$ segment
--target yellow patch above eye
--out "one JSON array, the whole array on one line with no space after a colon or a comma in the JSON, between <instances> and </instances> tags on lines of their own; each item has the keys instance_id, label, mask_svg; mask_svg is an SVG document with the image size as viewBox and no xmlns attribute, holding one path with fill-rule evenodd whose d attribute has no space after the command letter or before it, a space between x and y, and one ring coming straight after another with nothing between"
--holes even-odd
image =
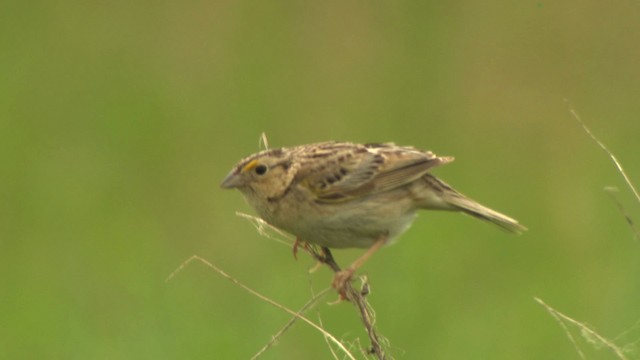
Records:
<instances>
[{"instance_id":1,"label":"yellow patch above eye","mask_svg":"<svg viewBox=\"0 0 640 360\"><path fill-rule=\"evenodd\" d=\"M258 164L258 160L255 160L255 159L251 161L242 168L242 171L243 173L251 170L257 166Z\"/></svg>"}]
</instances>

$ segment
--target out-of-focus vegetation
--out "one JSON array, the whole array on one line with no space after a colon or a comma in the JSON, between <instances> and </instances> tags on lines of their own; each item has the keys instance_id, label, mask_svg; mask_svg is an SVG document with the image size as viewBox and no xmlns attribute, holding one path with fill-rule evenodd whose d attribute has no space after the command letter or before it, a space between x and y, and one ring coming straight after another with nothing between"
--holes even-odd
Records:
<instances>
[{"instance_id":1,"label":"out-of-focus vegetation","mask_svg":"<svg viewBox=\"0 0 640 360\"><path fill-rule=\"evenodd\" d=\"M616 154L634 180L640 179L640 3L588 1L550 2L360 2L214 1L162 2L9 1L0 4L0 329L0 357L8 359L248 359L286 322L289 316L239 289L199 263L188 267L169 283L163 281L183 260L196 253L289 308L297 309L332 280L327 268L307 275L313 261L304 254L295 262L288 248L259 236L247 221L235 216L235 211L251 212L238 193L219 189L219 182L238 159L258 150L258 135L265 130L273 147L333 139L361 142L393 141L457 157L454 163L436 170L437 175L477 200L519 219L531 230L517 238L466 216L425 212L398 243L379 252L362 270L369 276L380 331L390 340L392 354L403 359L575 359L579 356L554 319L533 300L534 295L613 340L640 319L640 246L603 187L618 186L618 197L634 220L640 221L640 209L606 155L588 137L570 113L567 98L593 130ZM327 359L331 356L321 335L304 324L296 324L262 359ZM367 340L351 305L322 305L317 308L327 329L340 338ZM612 353L582 343L589 359L614 359ZM621 346L640 340L640 330L633 330L618 340ZM339 262L347 263L361 252L336 251ZM640 358L638 349L628 357Z\"/></svg>"}]
</instances>

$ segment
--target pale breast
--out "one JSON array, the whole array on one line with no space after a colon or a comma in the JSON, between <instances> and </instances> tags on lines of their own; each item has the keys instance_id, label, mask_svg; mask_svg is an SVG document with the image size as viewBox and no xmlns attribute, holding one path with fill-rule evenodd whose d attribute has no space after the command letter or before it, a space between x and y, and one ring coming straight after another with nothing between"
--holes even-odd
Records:
<instances>
[{"instance_id":1,"label":"pale breast","mask_svg":"<svg viewBox=\"0 0 640 360\"><path fill-rule=\"evenodd\" d=\"M293 234L302 240L311 243L332 248L367 248L382 236L387 236L387 242L391 242L410 227L416 216L416 211L410 197L399 194L405 190L398 189L394 191L377 194L350 201L332 204L298 201L295 206L288 202L297 200L295 194L280 202L276 208L272 206L271 211L262 211L263 218L274 225Z\"/></svg>"}]
</instances>

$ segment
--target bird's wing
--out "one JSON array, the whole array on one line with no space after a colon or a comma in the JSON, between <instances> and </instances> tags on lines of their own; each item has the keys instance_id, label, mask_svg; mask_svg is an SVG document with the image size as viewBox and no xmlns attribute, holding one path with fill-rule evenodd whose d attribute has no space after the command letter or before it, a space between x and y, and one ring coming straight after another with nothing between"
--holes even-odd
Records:
<instances>
[{"instance_id":1,"label":"bird's wing","mask_svg":"<svg viewBox=\"0 0 640 360\"><path fill-rule=\"evenodd\" d=\"M372 144L362 145L352 144L330 143L334 146L307 155L297 176L299 183L306 187L315 194L317 202L334 202L347 201L371 194L390 190L404 185L416 180L426 173L430 168L452 161L450 157L436 157L433 153L420 151L409 147L399 147L392 144Z\"/></svg>"}]
</instances>

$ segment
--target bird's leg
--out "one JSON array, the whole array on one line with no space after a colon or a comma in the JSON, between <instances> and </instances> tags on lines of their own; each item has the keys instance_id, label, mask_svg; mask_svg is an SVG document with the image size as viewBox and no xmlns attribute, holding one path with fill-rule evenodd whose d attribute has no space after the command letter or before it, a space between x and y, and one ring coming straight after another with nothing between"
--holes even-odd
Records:
<instances>
[{"instance_id":1,"label":"bird's leg","mask_svg":"<svg viewBox=\"0 0 640 360\"><path fill-rule=\"evenodd\" d=\"M322 259L317 255L315 255L316 251L311 247L309 243L303 240L302 240L298 237L296 237L296 239L293 245L293 253L294 259L298 260L297 259L297 254L300 247L302 246L303 249L310 253L310 254L321 262L322 262Z\"/></svg>"},{"instance_id":2,"label":"bird's leg","mask_svg":"<svg viewBox=\"0 0 640 360\"><path fill-rule=\"evenodd\" d=\"M341 297L345 298L345 284L350 280L353 273L365 263L367 259L371 256L386 243L387 237L386 235L380 237L367 251L358 258L348 267L344 270L333 270L336 271L332 285L336 290L340 293Z\"/></svg>"},{"instance_id":3,"label":"bird's leg","mask_svg":"<svg viewBox=\"0 0 640 360\"><path fill-rule=\"evenodd\" d=\"M338 264L336 263L330 250L328 247L321 247L323 254L317 258L322 263L326 264L336 273L341 271L341 270Z\"/></svg>"}]
</instances>

